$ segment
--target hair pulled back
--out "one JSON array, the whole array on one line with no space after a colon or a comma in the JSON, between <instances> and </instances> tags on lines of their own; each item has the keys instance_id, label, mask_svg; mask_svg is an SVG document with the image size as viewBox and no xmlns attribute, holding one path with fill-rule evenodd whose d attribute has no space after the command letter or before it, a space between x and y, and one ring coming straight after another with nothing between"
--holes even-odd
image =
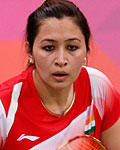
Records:
<instances>
[{"instance_id":1,"label":"hair pulled back","mask_svg":"<svg viewBox=\"0 0 120 150\"><path fill-rule=\"evenodd\" d=\"M79 9L79 8L70 1L66 0L45 0L40 7L37 8L28 18L26 33L26 39L29 43L30 52L32 53L32 49L33 47L34 41L40 29L40 27L42 23L42 20L43 22L45 18L46 19L50 17L57 17L55 18L60 19L64 17L72 17L75 24L78 25L83 34L85 38L86 48L88 52L89 50L89 46L90 30L86 19L82 13Z\"/></svg>"}]
</instances>

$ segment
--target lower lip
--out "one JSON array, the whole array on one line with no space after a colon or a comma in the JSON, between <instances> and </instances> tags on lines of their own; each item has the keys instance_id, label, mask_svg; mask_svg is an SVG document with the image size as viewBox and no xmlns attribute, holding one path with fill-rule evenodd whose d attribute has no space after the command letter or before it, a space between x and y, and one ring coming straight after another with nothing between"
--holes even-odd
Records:
<instances>
[{"instance_id":1,"label":"lower lip","mask_svg":"<svg viewBox=\"0 0 120 150\"><path fill-rule=\"evenodd\" d=\"M66 79L68 76L68 75L61 76L57 76L53 75L53 78L58 81L62 81Z\"/></svg>"}]
</instances>

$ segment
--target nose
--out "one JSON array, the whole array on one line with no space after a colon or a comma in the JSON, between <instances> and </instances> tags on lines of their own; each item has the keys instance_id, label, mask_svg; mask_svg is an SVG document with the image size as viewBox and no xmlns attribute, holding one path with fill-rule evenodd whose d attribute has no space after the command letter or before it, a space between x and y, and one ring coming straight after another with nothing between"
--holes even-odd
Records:
<instances>
[{"instance_id":1,"label":"nose","mask_svg":"<svg viewBox=\"0 0 120 150\"><path fill-rule=\"evenodd\" d=\"M58 50L56 54L55 65L58 66L62 67L67 65L68 64L67 60L67 56L65 50L62 48Z\"/></svg>"}]
</instances>

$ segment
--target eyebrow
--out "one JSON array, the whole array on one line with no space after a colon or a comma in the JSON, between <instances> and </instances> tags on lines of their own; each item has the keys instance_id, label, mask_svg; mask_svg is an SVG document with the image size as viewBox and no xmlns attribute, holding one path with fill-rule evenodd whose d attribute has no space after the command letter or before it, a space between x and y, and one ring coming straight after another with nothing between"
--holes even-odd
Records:
<instances>
[{"instance_id":1,"label":"eyebrow","mask_svg":"<svg viewBox=\"0 0 120 150\"><path fill-rule=\"evenodd\" d=\"M65 40L65 42L77 40L77 41L81 42L81 40L77 38L73 38Z\"/></svg>"},{"instance_id":2,"label":"eyebrow","mask_svg":"<svg viewBox=\"0 0 120 150\"><path fill-rule=\"evenodd\" d=\"M49 39L45 39L41 41L41 43L46 41L51 42L58 42L55 40Z\"/></svg>"},{"instance_id":3,"label":"eyebrow","mask_svg":"<svg viewBox=\"0 0 120 150\"><path fill-rule=\"evenodd\" d=\"M65 42L77 40L77 41L81 42L81 40L77 38L72 38L65 40ZM51 42L58 42L56 40L50 39L45 39L41 41L41 43L46 41Z\"/></svg>"}]
</instances>

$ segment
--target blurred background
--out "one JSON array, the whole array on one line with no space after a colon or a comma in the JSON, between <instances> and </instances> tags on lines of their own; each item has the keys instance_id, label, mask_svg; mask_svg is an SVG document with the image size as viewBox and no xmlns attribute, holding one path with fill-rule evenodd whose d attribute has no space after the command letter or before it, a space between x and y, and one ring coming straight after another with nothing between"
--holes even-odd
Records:
<instances>
[{"instance_id":1,"label":"blurred background","mask_svg":"<svg viewBox=\"0 0 120 150\"><path fill-rule=\"evenodd\" d=\"M87 65L94 67L105 73L109 78L119 93L120 91L120 47L120 16L119 18L120 10L120 0L103 0L99 1L93 0L92 1L88 0L71 0L77 5L86 17L90 26L92 34L91 51L88 57L88 61ZM16 0L0 0L0 83L1 83L10 78L20 73L25 70L27 59L26 53L24 45L25 33L27 18L31 12L37 8L44 0L20 0L22 1Z\"/></svg>"}]
</instances>

